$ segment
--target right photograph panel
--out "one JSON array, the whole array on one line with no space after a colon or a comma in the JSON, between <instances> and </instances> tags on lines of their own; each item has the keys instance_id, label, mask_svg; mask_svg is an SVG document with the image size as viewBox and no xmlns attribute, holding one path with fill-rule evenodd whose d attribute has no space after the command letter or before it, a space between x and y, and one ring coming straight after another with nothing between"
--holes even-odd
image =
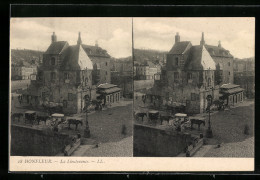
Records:
<instances>
[{"instance_id":1,"label":"right photograph panel","mask_svg":"<svg viewBox=\"0 0 260 180\"><path fill-rule=\"evenodd\" d=\"M255 18L133 18L133 50L134 72L134 114L135 118L134 125L134 156L143 157L254 157L254 117L255 111L254 107L255 99Z\"/></svg>"}]
</instances>

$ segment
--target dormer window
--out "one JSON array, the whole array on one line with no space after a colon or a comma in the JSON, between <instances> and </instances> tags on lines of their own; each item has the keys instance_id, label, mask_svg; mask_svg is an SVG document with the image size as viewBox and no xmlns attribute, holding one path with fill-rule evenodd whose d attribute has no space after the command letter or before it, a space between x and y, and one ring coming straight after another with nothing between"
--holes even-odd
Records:
<instances>
[{"instance_id":1,"label":"dormer window","mask_svg":"<svg viewBox=\"0 0 260 180\"><path fill-rule=\"evenodd\" d=\"M51 65L55 65L55 57L52 57L51 60Z\"/></svg>"}]
</instances>

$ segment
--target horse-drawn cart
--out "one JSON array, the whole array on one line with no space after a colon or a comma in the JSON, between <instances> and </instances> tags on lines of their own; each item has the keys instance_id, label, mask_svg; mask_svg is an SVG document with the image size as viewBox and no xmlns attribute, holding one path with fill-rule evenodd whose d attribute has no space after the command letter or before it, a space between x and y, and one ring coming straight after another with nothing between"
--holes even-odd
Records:
<instances>
[{"instance_id":1,"label":"horse-drawn cart","mask_svg":"<svg viewBox=\"0 0 260 180\"><path fill-rule=\"evenodd\" d=\"M148 116L152 123L156 123L157 119L158 119L160 114L159 115L159 111L153 110L152 110L148 112Z\"/></svg>"},{"instance_id":2,"label":"horse-drawn cart","mask_svg":"<svg viewBox=\"0 0 260 180\"><path fill-rule=\"evenodd\" d=\"M37 111L26 111L24 114L25 119L25 123L28 122L33 125L33 122L36 121L36 115L37 117L36 112Z\"/></svg>"},{"instance_id":3,"label":"horse-drawn cart","mask_svg":"<svg viewBox=\"0 0 260 180\"><path fill-rule=\"evenodd\" d=\"M182 129L186 129L186 128L190 127L190 121L188 115L183 113L176 113L174 116L174 120L170 122L170 124L176 126L176 130L181 131Z\"/></svg>"}]
</instances>

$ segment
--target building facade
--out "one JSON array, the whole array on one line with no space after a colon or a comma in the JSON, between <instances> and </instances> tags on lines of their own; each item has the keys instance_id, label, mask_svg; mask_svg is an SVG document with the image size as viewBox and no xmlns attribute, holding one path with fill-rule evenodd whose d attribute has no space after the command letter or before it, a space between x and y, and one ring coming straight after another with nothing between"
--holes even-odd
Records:
<instances>
[{"instance_id":1,"label":"building facade","mask_svg":"<svg viewBox=\"0 0 260 180\"><path fill-rule=\"evenodd\" d=\"M157 74L160 68L151 62L149 61L148 61L145 63L135 65L135 71L136 79L139 80L152 80L154 79L154 75Z\"/></svg>"},{"instance_id":2,"label":"building facade","mask_svg":"<svg viewBox=\"0 0 260 180\"><path fill-rule=\"evenodd\" d=\"M64 113L77 113L82 112L85 106L85 102L86 96L91 96L92 84L92 76L93 64L92 62L83 48L80 33L78 38L77 45L70 46L67 41L57 41L57 37L54 32L51 38L52 41L49 47L43 56L43 62L41 66L39 66L36 80L32 80L31 84L28 88L23 94L23 100L28 103L34 106L57 106L61 107Z\"/></svg>"},{"instance_id":3,"label":"building facade","mask_svg":"<svg viewBox=\"0 0 260 180\"><path fill-rule=\"evenodd\" d=\"M229 51L223 48L220 40L218 46L208 45L205 42L204 37L204 33L202 33L201 44L201 45L203 44L216 64L217 70L216 68L216 73L219 73L219 77L220 79L215 82L219 85L231 83L232 85L234 82L234 72L233 68L234 64L234 58L230 53Z\"/></svg>"},{"instance_id":4,"label":"building facade","mask_svg":"<svg viewBox=\"0 0 260 180\"><path fill-rule=\"evenodd\" d=\"M156 74L156 78L154 86L147 94L147 102L151 103L155 107L161 108L160 106L168 107L169 108L176 112L180 110L192 114L205 112L208 105L207 97L211 97L213 101L215 99L219 99L219 90L218 86L215 86L215 75L216 65L214 61L203 44L197 46L193 46L190 41L180 41L180 37L178 32L175 37L175 43L172 48L167 55L166 60L166 66L162 68L161 74Z\"/></svg>"},{"instance_id":5,"label":"building facade","mask_svg":"<svg viewBox=\"0 0 260 180\"><path fill-rule=\"evenodd\" d=\"M36 75L37 73L37 68L36 66L34 67L15 66L11 66L11 79L14 80L22 80L31 79L31 78L32 75Z\"/></svg>"},{"instance_id":6,"label":"building facade","mask_svg":"<svg viewBox=\"0 0 260 180\"><path fill-rule=\"evenodd\" d=\"M100 47L99 46L97 42L96 42L95 46L93 46L82 44L82 47L85 51L93 63L93 74L92 72L93 85L97 85L105 83L111 83L111 72L110 70L111 56L107 53L108 52Z\"/></svg>"}]
</instances>

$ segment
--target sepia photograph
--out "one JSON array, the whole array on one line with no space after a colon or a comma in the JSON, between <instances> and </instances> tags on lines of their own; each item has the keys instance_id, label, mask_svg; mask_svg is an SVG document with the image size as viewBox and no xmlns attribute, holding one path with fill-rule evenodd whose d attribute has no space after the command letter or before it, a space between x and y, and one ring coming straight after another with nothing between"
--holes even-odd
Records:
<instances>
[{"instance_id":1,"label":"sepia photograph","mask_svg":"<svg viewBox=\"0 0 260 180\"><path fill-rule=\"evenodd\" d=\"M133 53L134 69L134 156L143 157L241 157L254 158L254 116L255 78L255 22L254 18L134 18L133 27L134 49Z\"/></svg>"},{"instance_id":2,"label":"sepia photograph","mask_svg":"<svg viewBox=\"0 0 260 180\"><path fill-rule=\"evenodd\" d=\"M129 171L133 172L148 171L178 172L189 171L248 171L254 169L255 145L255 18L238 17L234 18L228 17L203 17L199 18L155 17L47 17L12 17L10 21L9 114L9 151L10 171L68 171L73 172L88 171Z\"/></svg>"},{"instance_id":3,"label":"sepia photograph","mask_svg":"<svg viewBox=\"0 0 260 180\"><path fill-rule=\"evenodd\" d=\"M132 128L133 116L132 112L133 100L133 87L132 76L133 72L132 49L132 18L10 18L10 25L10 126L10 156L56 156L131 157L133 153L133 139Z\"/></svg>"}]
</instances>

